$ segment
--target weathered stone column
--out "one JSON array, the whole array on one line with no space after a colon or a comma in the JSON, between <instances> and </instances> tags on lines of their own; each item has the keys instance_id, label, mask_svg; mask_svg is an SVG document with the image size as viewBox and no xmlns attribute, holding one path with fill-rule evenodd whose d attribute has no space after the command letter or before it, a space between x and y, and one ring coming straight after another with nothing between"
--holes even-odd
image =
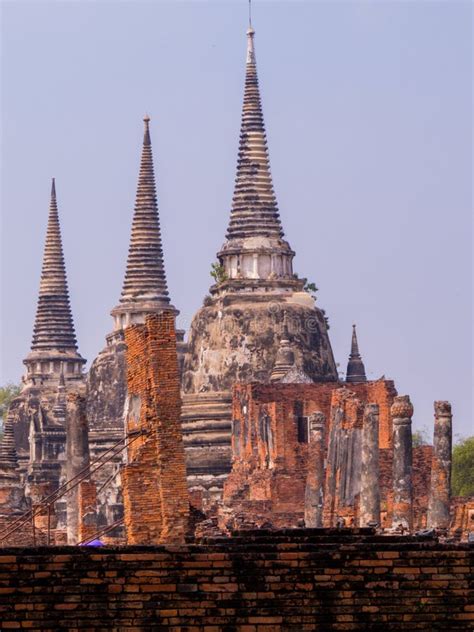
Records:
<instances>
[{"instance_id":1,"label":"weathered stone column","mask_svg":"<svg viewBox=\"0 0 474 632\"><path fill-rule=\"evenodd\" d=\"M305 492L305 527L322 527L323 523L323 490L325 474L324 465L324 456L325 446L324 442L326 418L322 412L317 412L309 416L309 422L310 440L308 452L308 469Z\"/></svg>"},{"instance_id":2,"label":"weathered stone column","mask_svg":"<svg viewBox=\"0 0 474 632\"><path fill-rule=\"evenodd\" d=\"M86 468L90 461L89 456L88 427L86 413L86 398L76 392L68 393L67 400L66 425L66 475L68 482ZM79 486L75 486L67 495L67 538L68 544L77 544L79 535L79 525L81 518L79 510Z\"/></svg>"},{"instance_id":3,"label":"weathered stone column","mask_svg":"<svg viewBox=\"0 0 474 632\"><path fill-rule=\"evenodd\" d=\"M393 502L392 525L395 529L401 525L404 529L411 530L413 525L412 496L412 441L411 420L413 409L409 396L396 396L391 408L391 412L393 427Z\"/></svg>"},{"instance_id":4,"label":"weathered stone column","mask_svg":"<svg viewBox=\"0 0 474 632\"><path fill-rule=\"evenodd\" d=\"M359 527L366 527L370 521L380 524L380 499L379 476L379 405L372 403L365 405L362 433L362 450L361 485L359 511Z\"/></svg>"},{"instance_id":5,"label":"weathered stone column","mask_svg":"<svg viewBox=\"0 0 474 632\"><path fill-rule=\"evenodd\" d=\"M449 528L450 524L451 478L452 454L452 421L451 404L446 401L436 401L434 405L435 411L434 430L433 453L431 475L431 482L427 521L427 527L443 529Z\"/></svg>"}]
</instances>

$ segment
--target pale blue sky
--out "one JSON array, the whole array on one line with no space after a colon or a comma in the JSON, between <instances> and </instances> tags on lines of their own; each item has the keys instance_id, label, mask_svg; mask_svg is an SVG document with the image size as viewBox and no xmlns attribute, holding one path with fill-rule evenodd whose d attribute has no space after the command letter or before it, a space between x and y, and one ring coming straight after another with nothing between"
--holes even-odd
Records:
<instances>
[{"instance_id":1,"label":"pale blue sky","mask_svg":"<svg viewBox=\"0 0 474 632\"><path fill-rule=\"evenodd\" d=\"M286 235L296 254L295 271L319 285L319 304L326 309L331 325L330 336L337 360L345 370L353 321L358 324L359 340L369 377L394 377L399 393L409 393L415 406L415 426L432 425L432 400L449 399L453 404L456 432L472 433L472 373L471 68L472 10L471 2L275 2L255 1L253 11L258 66L274 181ZM208 271L224 238L230 207L236 161L245 63L246 0L211 2L16 2L2 2L2 381L19 381L31 339L49 200L50 178L55 175L73 313L81 352L90 362L102 347L113 324L108 312L118 302L125 265L142 138L142 114L150 114L167 274L173 303L181 310L180 325L186 328L212 282Z\"/></svg>"}]
</instances>

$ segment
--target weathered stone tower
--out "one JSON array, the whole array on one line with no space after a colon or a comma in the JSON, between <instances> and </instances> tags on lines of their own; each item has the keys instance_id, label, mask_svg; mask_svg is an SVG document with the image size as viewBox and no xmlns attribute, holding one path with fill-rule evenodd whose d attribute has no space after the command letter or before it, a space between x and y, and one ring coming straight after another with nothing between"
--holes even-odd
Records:
<instances>
[{"instance_id":1,"label":"weathered stone tower","mask_svg":"<svg viewBox=\"0 0 474 632\"><path fill-rule=\"evenodd\" d=\"M254 44L254 30L250 27L247 33L246 75L236 179L229 225L225 241L217 256L218 262L214 267L216 282L210 289L210 295L195 316L191 326L183 375L183 424L188 461L188 481L192 487L217 496L230 467L231 389L235 382L270 381L279 348L284 318L288 322L287 346L291 346L294 362L295 375L304 374L311 381L337 381L337 372L328 336L324 313L315 306L313 297L305 290L305 281L294 274L292 262L295 254L284 236L272 182L257 74Z\"/></svg>"},{"instance_id":2,"label":"weathered stone tower","mask_svg":"<svg viewBox=\"0 0 474 632\"><path fill-rule=\"evenodd\" d=\"M106 337L107 343L92 364L88 376L88 388L87 411L91 456L94 460L124 437L124 408L127 392L124 329L133 324L144 323L147 315L167 310L178 313L170 302L163 259L163 254L149 125L150 120L148 116L144 118L145 125L140 168L128 257L122 292L118 305L111 311L114 321L114 330ZM100 483L110 480L99 495L99 520L101 524L115 522L123 510L118 472L122 457L117 462L102 468L97 473Z\"/></svg>"},{"instance_id":3,"label":"weathered stone tower","mask_svg":"<svg viewBox=\"0 0 474 632\"><path fill-rule=\"evenodd\" d=\"M8 415L12 423L21 476L27 483L26 491L33 501L38 501L57 487L60 480L65 459L66 432L65 427L65 395L67 391L75 390L84 384L83 366L86 361L78 352L70 304L62 245L54 178L51 193L51 198L37 310L31 350L24 362L26 369L21 393L12 403Z\"/></svg>"}]
</instances>

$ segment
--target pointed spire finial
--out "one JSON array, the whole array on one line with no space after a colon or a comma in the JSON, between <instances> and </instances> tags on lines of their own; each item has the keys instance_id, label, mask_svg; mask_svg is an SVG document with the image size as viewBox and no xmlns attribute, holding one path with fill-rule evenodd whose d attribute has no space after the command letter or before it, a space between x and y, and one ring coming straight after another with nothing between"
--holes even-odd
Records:
<instances>
[{"instance_id":1,"label":"pointed spire finial","mask_svg":"<svg viewBox=\"0 0 474 632\"><path fill-rule=\"evenodd\" d=\"M62 243L56 193L55 178L52 177L50 204L41 276L38 303L31 351L35 353L37 358L41 355L49 356L59 353L68 353L68 357L76 361L85 362L77 352L77 344L70 305Z\"/></svg>"},{"instance_id":2,"label":"pointed spire finial","mask_svg":"<svg viewBox=\"0 0 474 632\"><path fill-rule=\"evenodd\" d=\"M363 382L367 381L365 370L365 367L360 355L359 350L356 328L355 324L352 325L352 330L351 351L349 357L346 374L346 382Z\"/></svg>"},{"instance_id":3,"label":"pointed spire finial","mask_svg":"<svg viewBox=\"0 0 474 632\"><path fill-rule=\"evenodd\" d=\"M143 118L145 128L134 214L132 224L131 236L126 270L120 303L111 313L115 316L126 312L150 312L161 306L170 309L166 277L164 266L162 243L157 201L151 141L149 125L150 118L147 113Z\"/></svg>"},{"instance_id":4,"label":"pointed spire finial","mask_svg":"<svg viewBox=\"0 0 474 632\"><path fill-rule=\"evenodd\" d=\"M258 80L254 44L254 30L250 25L247 31L247 46L246 71L237 168L230 220L226 239L254 237L273 237L280 239L283 235L276 198L273 187Z\"/></svg>"}]
</instances>

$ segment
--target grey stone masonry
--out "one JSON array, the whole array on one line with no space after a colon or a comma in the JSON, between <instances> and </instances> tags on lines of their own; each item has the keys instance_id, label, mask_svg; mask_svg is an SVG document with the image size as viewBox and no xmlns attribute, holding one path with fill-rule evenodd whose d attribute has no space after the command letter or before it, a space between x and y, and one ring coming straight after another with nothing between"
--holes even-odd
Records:
<instances>
[{"instance_id":1,"label":"grey stone masonry","mask_svg":"<svg viewBox=\"0 0 474 632\"><path fill-rule=\"evenodd\" d=\"M372 523L380 524L380 500L379 477L379 406L376 404L367 404L364 410L364 414L362 434L362 444L361 485L359 511L359 527L365 527ZM376 526L372 524L369 526Z\"/></svg>"},{"instance_id":2,"label":"grey stone masonry","mask_svg":"<svg viewBox=\"0 0 474 632\"><path fill-rule=\"evenodd\" d=\"M409 396L396 396L391 409L393 428L393 502L392 525L394 529L399 527L411 531L413 524L413 492L412 469L412 429L411 431L413 408Z\"/></svg>"},{"instance_id":3,"label":"grey stone masonry","mask_svg":"<svg viewBox=\"0 0 474 632\"><path fill-rule=\"evenodd\" d=\"M305 490L305 511L304 515L305 525L307 528L323 526L323 494L325 474L324 462L325 446L325 430L326 418L324 414L320 412L316 412L308 417L310 443L308 457L308 471Z\"/></svg>"},{"instance_id":4,"label":"grey stone masonry","mask_svg":"<svg viewBox=\"0 0 474 632\"><path fill-rule=\"evenodd\" d=\"M66 465L67 481L71 480L89 466L90 460L89 454L88 433L88 427L86 413L86 401L84 397L77 393L69 393L67 400L66 431L67 435L66 446L66 452L67 460ZM67 538L68 544L76 544L78 541L79 525L80 518L79 514L78 499L79 488L76 486L68 492L67 499Z\"/></svg>"},{"instance_id":5,"label":"grey stone masonry","mask_svg":"<svg viewBox=\"0 0 474 632\"><path fill-rule=\"evenodd\" d=\"M435 409L434 432L433 453L431 473L431 481L427 521L428 527L443 529L449 528L450 522L451 482L452 452L452 421L451 404L446 401L437 401L433 404Z\"/></svg>"}]
</instances>

